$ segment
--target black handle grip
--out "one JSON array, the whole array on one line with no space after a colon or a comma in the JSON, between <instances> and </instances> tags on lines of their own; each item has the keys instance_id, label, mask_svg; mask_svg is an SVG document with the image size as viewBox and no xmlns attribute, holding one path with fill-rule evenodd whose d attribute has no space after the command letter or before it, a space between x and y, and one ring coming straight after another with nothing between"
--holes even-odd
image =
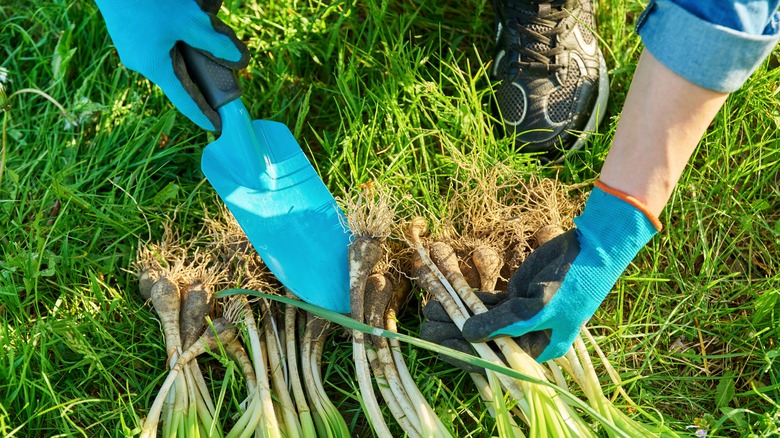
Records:
<instances>
[{"instance_id":1,"label":"black handle grip","mask_svg":"<svg viewBox=\"0 0 780 438\"><path fill-rule=\"evenodd\" d=\"M240 97L242 92L238 82L232 70L216 62L196 49L184 43L178 43L182 53L187 70L191 78L198 87L211 107L216 109L225 104Z\"/></svg>"}]
</instances>

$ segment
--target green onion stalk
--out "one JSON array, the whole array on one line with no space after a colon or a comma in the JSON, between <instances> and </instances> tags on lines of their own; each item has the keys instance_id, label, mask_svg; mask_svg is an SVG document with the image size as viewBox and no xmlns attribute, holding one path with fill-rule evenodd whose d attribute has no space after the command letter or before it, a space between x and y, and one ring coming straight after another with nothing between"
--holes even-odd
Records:
<instances>
[{"instance_id":1,"label":"green onion stalk","mask_svg":"<svg viewBox=\"0 0 780 438\"><path fill-rule=\"evenodd\" d=\"M311 409L305 395L300 378L300 373L301 365L299 365L297 335L297 308L291 305L286 305L285 310L285 330L286 358L290 382L301 428L301 433L304 438L316 437L317 435ZM288 298L294 298L294 295L287 293Z\"/></svg>"},{"instance_id":2,"label":"green onion stalk","mask_svg":"<svg viewBox=\"0 0 780 438\"><path fill-rule=\"evenodd\" d=\"M370 365L381 394L392 415L410 438L420 437L422 433L422 425L418 413L413 407L411 399L404 386L397 369L387 339L380 336L371 336L367 352ZM393 293L392 284L382 272L375 272L369 276L366 282L365 298L365 307L366 323L376 327L384 327L384 316ZM427 429L424 436L434 436Z\"/></svg>"},{"instance_id":3,"label":"green onion stalk","mask_svg":"<svg viewBox=\"0 0 780 438\"><path fill-rule=\"evenodd\" d=\"M255 390L249 389L247 408L225 438L247 437L254 433L259 428L263 436L274 438L281 438L280 428L273 405L270 384L268 377L267 356L254 315L246 297L237 297L229 306L234 305L236 312L240 316L235 318L243 323L250 351L250 357L253 365L257 385Z\"/></svg>"},{"instance_id":4,"label":"green onion stalk","mask_svg":"<svg viewBox=\"0 0 780 438\"><path fill-rule=\"evenodd\" d=\"M303 377L313 405L320 425L317 436L334 438L350 436L350 432L344 419L339 411L333 404L328 396L323 384L320 370L324 344L331 327L330 322L324 319L309 314L304 335L302 358Z\"/></svg>"},{"instance_id":5,"label":"green onion stalk","mask_svg":"<svg viewBox=\"0 0 780 438\"><path fill-rule=\"evenodd\" d=\"M400 342L396 339L389 339L388 342L394 364L403 386L420 419L421 434L426 437L451 437L452 435L446 428L436 413L426 400L412 377L401 351ZM399 277L395 278L389 274L385 274L392 290L392 296L384 315L384 328L389 331L397 333L397 314L402 303L412 286L406 277Z\"/></svg>"},{"instance_id":6,"label":"green onion stalk","mask_svg":"<svg viewBox=\"0 0 780 438\"><path fill-rule=\"evenodd\" d=\"M302 429L292 398L288 389L288 380L285 376L287 368L286 362L282 360L281 345L281 340L273 310L277 308L271 305L267 300L263 300L263 305L265 313L263 320L263 325L265 336L266 348L274 393L279 403L284 423L284 429L286 433L286 438L299 438L302 434Z\"/></svg>"},{"instance_id":7,"label":"green onion stalk","mask_svg":"<svg viewBox=\"0 0 780 438\"><path fill-rule=\"evenodd\" d=\"M385 257L384 243L390 234L395 215L389 198L383 193L360 192L352 199L347 200L346 215L349 227L352 231L352 240L349 245L348 252L350 292L350 303L352 318L365 324L365 293L368 279L376 267ZM353 335L353 355L363 410L376 435L380 438L391 438L392 436L381 411L373 386L366 348L368 340L364 333L354 330Z\"/></svg>"},{"instance_id":8,"label":"green onion stalk","mask_svg":"<svg viewBox=\"0 0 780 438\"><path fill-rule=\"evenodd\" d=\"M600 416L602 425L610 436L628 436L641 437L650 436L658 432L632 419L618 409L604 396L590 357L581 338L577 338L573 347L566 356L573 379L578 382L591 405ZM530 410L525 412L531 428L531 436L591 436L593 432L567 399L562 398L557 391L550 387L523 382L521 386L530 403ZM430 246L431 258L443 274L444 279L451 284L445 286L450 292L454 289L457 293L452 300L462 299L474 314L479 314L489 311L486 307L471 289L459 269L454 250L442 242L435 242ZM553 363L549 364L551 373L521 349L512 338L503 337L493 340L503 354L511 368L542 381L552 380L566 389L565 380L560 372L556 371ZM663 434L673 434L668 428L661 428Z\"/></svg>"}]
</instances>

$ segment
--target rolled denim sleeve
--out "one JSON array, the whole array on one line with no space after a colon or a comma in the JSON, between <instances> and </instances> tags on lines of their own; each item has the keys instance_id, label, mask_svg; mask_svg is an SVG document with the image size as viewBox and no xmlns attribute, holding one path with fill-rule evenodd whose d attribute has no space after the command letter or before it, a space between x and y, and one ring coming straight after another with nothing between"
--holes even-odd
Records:
<instances>
[{"instance_id":1,"label":"rolled denim sleeve","mask_svg":"<svg viewBox=\"0 0 780 438\"><path fill-rule=\"evenodd\" d=\"M723 7L708 16L706 7L715 8L718 2L702 2L712 6L685 8L682 0L652 0L637 22L637 30L647 50L666 67L688 80L707 89L723 92L732 92L738 89L758 67L777 45L780 35L776 2L767 2L770 6L750 14L751 10L732 8L736 12L725 14ZM756 26L762 19L766 26ZM760 33L754 31L761 28Z\"/></svg>"}]
</instances>

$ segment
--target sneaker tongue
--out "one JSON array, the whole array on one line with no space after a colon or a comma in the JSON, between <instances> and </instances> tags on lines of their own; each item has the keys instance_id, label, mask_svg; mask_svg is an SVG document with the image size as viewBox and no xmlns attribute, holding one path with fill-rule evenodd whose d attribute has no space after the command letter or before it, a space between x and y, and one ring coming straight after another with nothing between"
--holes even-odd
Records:
<instances>
[{"instance_id":1,"label":"sneaker tongue","mask_svg":"<svg viewBox=\"0 0 780 438\"><path fill-rule=\"evenodd\" d=\"M552 48L549 45L528 36L526 38L530 40L530 44L525 45L530 50L542 53ZM537 23L536 23L525 26L530 30L543 34L553 29L552 27ZM538 17L543 17L549 14L550 10L550 4L538 4L539 12ZM530 16L534 16L531 13L526 13Z\"/></svg>"}]
</instances>

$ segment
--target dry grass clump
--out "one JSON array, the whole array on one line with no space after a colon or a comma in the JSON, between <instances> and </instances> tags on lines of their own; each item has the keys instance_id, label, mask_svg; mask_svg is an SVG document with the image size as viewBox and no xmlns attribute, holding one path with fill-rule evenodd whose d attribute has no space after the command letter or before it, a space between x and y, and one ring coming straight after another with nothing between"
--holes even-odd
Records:
<instances>
[{"instance_id":1,"label":"dry grass clump","mask_svg":"<svg viewBox=\"0 0 780 438\"><path fill-rule=\"evenodd\" d=\"M204 219L205 246L219 264L220 268L224 275L216 286L220 289L232 288L236 287L253 290L261 290L268 293L283 295L282 286L266 266L251 244L235 218L225 206L221 206L218 212L214 217L207 215Z\"/></svg>"},{"instance_id":2,"label":"dry grass clump","mask_svg":"<svg viewBox=\"0 0 780 438\"><path fill-rule=\"evenodd\" d=\"M503 263L494 287L503 288L507 279L525 259L532 250L539 246L539 239L546 241L561 230L572 228L573 220L584 204L584 196L572 193L573 189L553 179L519 173L500 163L488 168L464 162L452 191L454 194L448 204L445 217L439 227L437 237L452 246L458 256L461 270L471 287L480 288L491 284L483 285L476 272L473 260L474 252L480 252L486 249L496 251Z\"/></svg>"}]
</instances>

